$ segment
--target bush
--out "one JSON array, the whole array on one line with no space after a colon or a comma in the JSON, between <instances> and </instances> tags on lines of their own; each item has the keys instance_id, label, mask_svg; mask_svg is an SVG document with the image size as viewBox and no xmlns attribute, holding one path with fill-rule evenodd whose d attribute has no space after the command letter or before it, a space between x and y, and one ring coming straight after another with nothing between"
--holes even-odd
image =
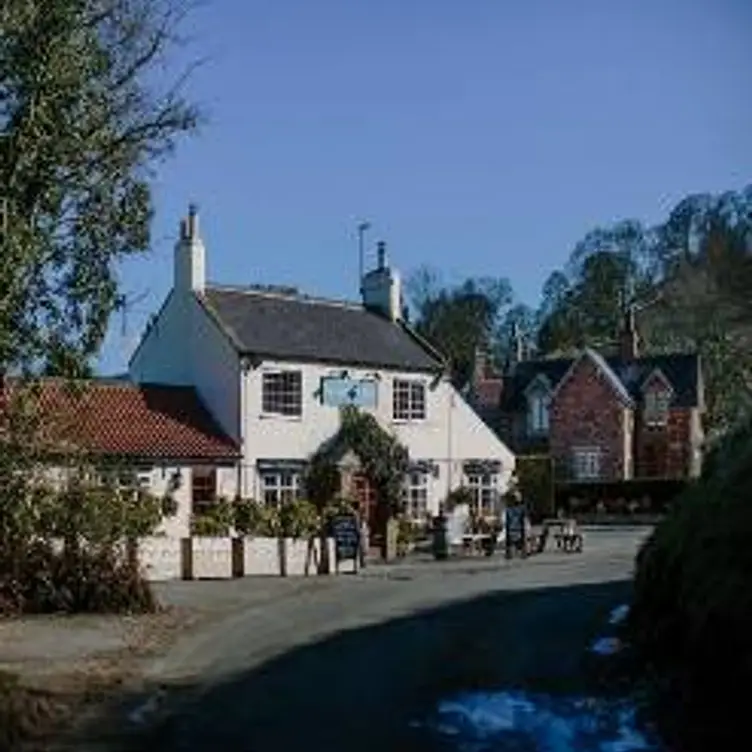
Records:
<instances>
[{"instance_id":1,"label":"bush","mask_svg":"<svg viewBox=\"0 0 752 752\"><path fill-rule=\"evenodd\" d=\"M140 572L135 558L111 545L70 545L60 552L55 552L49 544L41 541L30 546L21 558L4 557L0 565L0 612L8 614L31 613L140 613L156 611L157 603L153 591Z\"/></svg>"},{"instance_id":2,"label":"bush","mask_svg":"<svg viewBox=\"0 0 752 752\"><path fill-rule=\"evenodd\" d=\"M311 502L304 500L298 500L287 502L278 507L267 506L252 500L237 500L234 505L234 526L241 535L268 537L308 538L319 533L321 529L322 516Z\"/></svg>"},{"instance_id":3,"label":"bush","mask_svg":"<svg viewBox=\"0 0 752 752\"><path fill-rule=\"evenodd\" d=\"M633 607L627 629L643 668L649 672L658 688L665 731L678 748L689 750L734 748L731 739L745 735L745 694L739 689L752 681L752 587L752 448L752 424L730 438L716 452L703 478L679 498L672 511L653 533L638 554Z\"/></svg>"},{"instance_id":4,"label":"bush","mask_svg":"<svg viewBox=\"0 0 752 752\"><path fill-rule=\"evenodd\" d=\"M304 500L298 500L281 505L279 509L279 536L299 539L308 538L319 533L321 528L321 517L316 508L311 502Z\"/></svg>"},{"instance_id":5,"label":"bush","mask_svg":"<svg viewBox=\"0 0 752 752\"><path fill-rule=\"evenodd\" d=\"M224 498L218 498L210 504L200 513L192 515L191 522L191 535L195 536L216 537L225 537L230 535L230 531L234 521L234 505Z\"/></svg>"},{"instance_id":6,"label":"bush","mask_svg":"<svg viewBox=\"0 0 752 752\"><path fill-rule=\"evenodd\" d=\"M245 536L274 537L278 528L277 509L251 499L237 499L234 504L234 527L239 534Z\"/></svg>"}]
</instances>

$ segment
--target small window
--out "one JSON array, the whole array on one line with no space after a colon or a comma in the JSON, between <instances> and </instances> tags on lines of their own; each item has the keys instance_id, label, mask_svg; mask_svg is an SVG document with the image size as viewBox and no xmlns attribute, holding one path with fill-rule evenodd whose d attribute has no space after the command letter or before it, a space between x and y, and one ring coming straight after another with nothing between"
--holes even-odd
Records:
<instances>
[{"instance_id":1,"label":"small window","mask_svg":"<svg viewBox=\"0 0 752 752\"><path fill-rule=\"evenodd\" d=\"M549 399L547 395L543 394L533 394L529 399L529 414L528 419L531 433L544 434L549 432Z\"/></svg>"},{"instance_id":2,"label":"small window","mask_svg":"<svg viewBox=\"0 0 752 752\"><path fill-rule=\"evenodd\" d=\"M663 425L667 424L670 401L670 395L666 391L654 390L645 393L644 412L645 422L649 425Z\"/></svg>"},{"instance_id":3,"label":"small window","mask_svg":"<svg viewBox=\"0 0 752 752\"><path fill-rule=\"evenodd\" d=\"M471 491L473 498L471 504L473 511L481 516L493 516L497 515L499 508L498 474L494 473L481 473L477 474L468 474L465 479L465 485Z\"/></svg>"},{"instance_id":4,"label":"small window","mask_svg":"<svg viewBox=\"0 0 752 752\"><path fill-rule=\"evenodd\" d=\"M417 421L426 419L426 385L420 381L395 379L393 383L393 419L401 421Z\"/></svg>"},{"instance_id":5,"label":"small window","mask_svg":"<svg viewBox=\"0 0 752 752\"><path fill-rule=\"evenodd\" d=\"M299 473L293 471L286 470L277 472L265 472L261 475L263 498L265 504L276 507L293 501L300 498L301 494L301 478Z\"/></svg>"},{"instance_id":6,"label":"small window","mask_svg":"<svg viewBox=\"0 0 752 752\"><path fill-rule=\"evenodd\" d=\"M422 522L426 520L428 511L428 490L429 478L427 473L418 471L408 473L403 488L403 499L405 507L405 516L412 521L418 522Z\"/></svg>"},{"instance_id":7,"label":"small window","mask_svg":"<svg viewBox=\"0 0 752 752\"><path fill-rule=\"evenodd\" d=\"M262 410L265 415L302 416L302 371L286 371L268 372L263 374L262 391Z\"/></svg>"},{"instance_id":8,"label":"small window","mask_svg":"<svg viewBox=\"0 0 752 752\"><path fill-rule=\"evenodd\" d=\"M588 480L599 479L601 472L601 454L599 449L582 449L574 451L574 473L577 480Z\"/></svg>"}]
</instances>

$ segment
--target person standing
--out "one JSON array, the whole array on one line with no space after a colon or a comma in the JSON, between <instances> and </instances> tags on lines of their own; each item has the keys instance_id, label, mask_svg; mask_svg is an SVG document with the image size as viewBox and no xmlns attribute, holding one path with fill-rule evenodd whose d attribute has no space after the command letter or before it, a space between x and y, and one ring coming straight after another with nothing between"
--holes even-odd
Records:
<instances>
[{"instance_id":1,"label":"person standing","mask_svg":"<svg viewBox=\"0 0 752 752\"><path fill-rule=\"evenodd\" d=\"M367 517L367 515L361 513L359 524L359 560L361 568L366 568L366 562L367 552L369 545L369 540L370 532Z\"/></svg>"}]
</instances>

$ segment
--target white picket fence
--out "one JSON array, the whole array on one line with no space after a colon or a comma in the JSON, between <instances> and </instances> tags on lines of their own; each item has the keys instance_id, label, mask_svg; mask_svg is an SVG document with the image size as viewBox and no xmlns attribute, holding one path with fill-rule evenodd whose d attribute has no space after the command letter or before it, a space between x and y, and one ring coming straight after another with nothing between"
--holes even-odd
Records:
<instances>
[{"instance_id":1,"label":"white picket fence","mask_svg":"<svg viewBox=\"0 0 752 752\"><path fill-rule=\"evenodd\" d=\"M227 579L235 577L262 575L271 576L294 576L317 575L322 557L321 539L303 540L288 538L245 537L241 538L221 537L194 537L182 539L164 536L152 536L139 539L137 546L138 562L146 578L151 581L161 581L179 579ZM330 571L334 570L334 539L327 539ZM62 541L53 541L56 548L62 549Z\"/></svg>"}]
</instances>

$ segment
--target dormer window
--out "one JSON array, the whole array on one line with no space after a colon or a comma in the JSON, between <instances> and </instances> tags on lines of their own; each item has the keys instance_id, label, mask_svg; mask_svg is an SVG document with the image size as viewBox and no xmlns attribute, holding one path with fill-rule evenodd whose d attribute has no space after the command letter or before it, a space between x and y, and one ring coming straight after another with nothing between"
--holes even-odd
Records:
<instances>
[{"instance_id":1,"label":"dormer window","mask_svg":"<svg viewBox=\"0 0 752 752\"><path fill-rule=\"evenodd\" d=\"M670 393L663 390L656 389L646 392L644 400L644 420L647 425L664 425L667 423L670 403Z\"/></svg>"},{"instance_id":2,"label":"dormer window","mask_svg":"<svg viewBox=\"0 0 752 752\"><path fill-rule=\"evenodd\" d=\"M549 431L550 419L549 413L550 409L550 385L547 379L542 376L538 376L530 385L526 390L527 406L527 422L529 434L547 434Z\"/></svg>"},{"instance_id":3,"label":"dormer window","mask_svg":"<svg viewBox=\"0 0 752 752\"><path fill-rule=\"evenodd\" d=\"M655 368L645 380L642 388L643 396L643 421L646 426L665 426L668 421L669 411L673 393L670 382L659 368Z\"/></svg>"}]
</instances>

